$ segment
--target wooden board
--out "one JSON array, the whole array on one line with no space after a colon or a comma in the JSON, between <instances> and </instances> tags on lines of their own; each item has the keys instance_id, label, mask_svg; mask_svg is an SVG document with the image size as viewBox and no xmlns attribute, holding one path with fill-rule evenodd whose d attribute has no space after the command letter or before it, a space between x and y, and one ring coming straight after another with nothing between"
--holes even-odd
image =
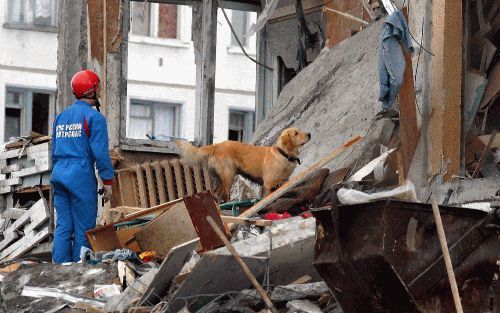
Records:
<instances>
[{"instance_id":1,"label":"wooden board","mask_svg":"<svg viewBox=\"0 0 500 313\"><path fill-rule=\"evenodd\" d=\"M184 265L189 259L192 253L199 244L199 239L194 239L192 240L172 248L160 266L158 272L149 286L147 290L141 298L139 303L144 303L150 305L154 305L160 302L166 294L171 284L173 279L182 269Z\"/></svg>"},{"instance_id":2,"label":"wooden board","mask_svg":"<svg viewBox=\"0 0 500 313\"><path fill-rule=\"evenodd\" d=\"M185 205L184 202L179 202L167 211L160 215L140 231L135 234L134 237L143 252L152 250L156 251L159 255L166 256L169 251L175 246L199 237L197 234Z\"/></svg>"},{"instance_id":3,"label":"wooden board","mask_svg":"<svg viewBox=\"0 0 500 313\"><path fill-rule=\"evenodd\" d=\"M43 201L39 200L28 210L6 229L5 229L3 233L4 239L0 243L0 250L3 250L19 237L18 232L19 230L23 230L27 233L46 221L49 217L49 214L46 210Z\"/></svg>"},{"instance_id":4,"label":"wooden board","mask_svg":"<svg viewBox=\"0 0 500 313\"><path fill-rule=\"evenodd\" d=\"M211 216L217 224L225 233L229 239L229 233L221 219L221 214L220 209L214 200L210 190L190 196L188 196L183 199L188 212L202 246L205 251L211 250L220 247L224 246L224 244L207 221L207 216Z\"/></svg>"},{"instance_id":5,"label":"wooden board","mask_svg":"<svg viewBox=\"0 0 500 313\"><path fill-rule=\"evenodd\" d=\"M176 184L178 195L179 198L183 198L186 196L186 192L184 186L183 179L182 166L179 161L180 160L175 159L170 161L171 164L174 170L175 176Z\"/></svg>"},{"instance_id":6,"label":"wooden board","mask_svg":"<svg viewBox=\"0 0 500 313\"><path fill-rule=\"evenodd\" d=\"M162 161L161 164L163 166L165 175L167 188L169 201L171 201L175 199L178 199L177 194L174 187L175 186L174 177L170 164L168 161Z\"/></svg>"},{"instance_id":7,"label":"wooden board","mask_svg":"<svg viewBox=\"0 0 500 313\"><path fill-rule=\"evenodd\" d=\"M417 124L416 105L415 88L413 74L411 55L402 48L406 64L403 80L403 83L399 95L400 117L400 131L401 149L404 171L404 176L406 177L415 153L420 136L420 131ZM403 11L405 18L408 22L408 15L406 7Z\"/></svg>"},{"instance_id":8,"label":"wooden board","mask_svg":"<svg viewBox=\"0 0 500 313\"><path fill-rule=\"evenodd\" d=\"M462 100L462 35L462 1L448 0L437 0L432 2L432 35L431 50L434 55L431 59L431 105L430 110L431 112L427 136L428 166L428 177L432 178L438 175L443 178L444 182L450 181L454 175L460 175L461 167Z\"/></svg>"},{"instance_id":9,"label":"wooden board","mask_svg":"<svg viewBox=\"0 0 500 313\"><path fill-rule=\"evenodd\" d=\"M5 174L10 173L15 171L19 171L22 167L22 165L20 164L14 164L10 165L6 165L1 167L0 169L0 173Z\"/></svg>"},{"instance_id":10,"label":"wooden board","mask_svg":"<svg viewBox=\"0 0 500 313\"><path fill-rule=\"evenodd\" d=\"M33 154L37 152L46 151L51 151L51 147L50 143L44 143L44 144L28 146L23 150L22 148L18 149L1 152L0 153L0 159L7 159L18 158L21 154L21 156L26 155Z\"/></svg>"},{"instance_id":11,"label":"wooden board","mask_svg":"<svg viewBox=\"0 0 500 313\"><path fill-rule=\"evenodd\" d=\"M0 187L13 186L19 185L22 184L22 179L20 178L9 178L11 179L7 179L0 181ZM15 171L14 173L16 173Z\"/></svg>"},{"instance_id":12,"label":"wooden board","mask_svg":"<svg viewBox=\"0 0 500 313\"><path fill-rule=\"evenodd\" d=\"M94 252L101 251L113 251L111 250L122 248L119 240L116 234L115 227L116 222L111 224L95 228L86 232L86 236ZM125 216L125 217L121 222L134 220L140 217L152 214L159 214L164 211L169 209L176 204L182 201L181 199L173 201L150 208L147 208L131 214Z\"/></svg>"},{"instance_id":13,"label":"wooden board","mask_svg":"<svg viewBox=\"0 0 500 313\"><path fill-rule=\"evenodd\" d=\"M36 165L32 167L26 168L24 168L18 171L14 172L11 173L11 177L22 177L29 176L46 172L51 170L51 165L49 164L44 164L42 165Z\"/></svg>"},{"instance_id":14,"label":"wooden board","mask_svg":"<svg viewBox=\"0 0 500 313\"><path fill-rule=\"evenodd\" d=\"M186 186L187 195L192 195L196 193L195 191L195 187L193 177L191 171L191 167L188 165L184 163L181 163L183 168L184 175Z\"/></svg>"},{"instance_id":15,"label":"wooden board","mask_svg":"<svg viewBox=\"0 0 500 313\"><path fill-rule=\"evenodd\" d=\"M154 167L155 174L158 190L158 194L160 203L164 203L168 201L166 190L163 177L163 170L159 162L155 162L151 165Z\"/></svg>"},{"instance_id":16,"label":"wooden board","mask_svg":"<svg viewBox=\"0 0 500 313\"><path fill-rule=\"evenodd\" d=\"M157 201L155 183L152 170L150 163L146 162L146 163L142 164L146 174L147 187L149 198L149 206L154 206L158 204Z\"/></svg>"},{"instance_id":17,"label":"wooden board","mask_svg":"<svg viewBox=\"0 0 500 313\"><path fill-rule=\"evenodd\" d=\"M221 294L230 291L237 291L246 289L252 286L250 282L233 256L229 255L218 255L212 252L206 252L195 266L189 275L169 301L170 305L168 309L172 312L177 312L184 306L185 302L176 299L182 298L199 294ZM266 258L248 257L241 257L258 281L261 281L264 274ZM188 300L188 309L193 300ZM205 298L200 300L207 300Z\"/></svg>"},{"instance_id":18,"label":"wooden board","mask_svg":"<svg viewBox=\"0 0 500 313\"><path fill-rule=\"evenodd\" d=\"M48 237L51 233L48 226L39 231L33 231L24 235L22 238L15 243L4 250L0 254L0 261L6 261L11 260L29 251L36 245Z\"/></svg>"},{"instance_id":19,"label":"wooden board","mask_svg":"<svg viewBox=\"0 0 500 313\"><path fill-rule=\"evenodd\" d=\"M142 169L141 165L137 165L135 169L138 183L139 193L140 202L140 206L145 208L148 207L146 193L146 184L143 173L143 169Z\"/></svg>"},{"instance_id":20,"label":"wooden board","mask_svg":"<svg viewBox=\"0 0 500 313\"><path fill-rule=\"evenodd\" d=\"M0 217L6 219L12 219L16 220L23 216L27 211L27 209L19 208L11 208L6 210L0 214Z\"/></svg>"}]
</instances>

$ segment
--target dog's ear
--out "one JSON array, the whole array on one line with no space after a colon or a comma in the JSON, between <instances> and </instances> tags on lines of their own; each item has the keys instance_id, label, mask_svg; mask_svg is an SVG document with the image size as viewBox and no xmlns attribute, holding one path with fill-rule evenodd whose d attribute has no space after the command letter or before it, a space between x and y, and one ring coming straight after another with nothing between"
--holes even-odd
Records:
<instances>
[{"instance_id":1,"label":"dog's ear","mask_svg":"<svg viewBox=\"0 0 500 313\"><path fill-rule=\"evenodd\" d=\"M293 146L290 134L288 133L290 132L284 132L286 133L282 133L279 139L280 146L286 150L287 151L291 151L293 150Z\"/></svg>"}]
</instances>

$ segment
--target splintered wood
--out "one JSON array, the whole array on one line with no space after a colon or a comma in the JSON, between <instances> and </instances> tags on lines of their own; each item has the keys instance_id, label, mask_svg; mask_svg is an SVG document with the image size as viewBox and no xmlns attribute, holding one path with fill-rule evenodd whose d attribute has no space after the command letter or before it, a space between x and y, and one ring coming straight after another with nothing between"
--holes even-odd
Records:
<instances>
[{"instance_id":1,"label":"splintered wood","mask_svg":"<svg viewBox=\"0 0 500 313\"><path fill-rule=\"evenodd\" d=\"M11 260L27 252L50 235L49 222L49 213L42 198L29 209L9 209L2 213L0 221L3 225L2 239L0 242L0 261L4 261Z\"/></svg>"},{"instance_id":2,"label":"splintered wood","mask_svg":"<svg viewBox=\"0 0 500 313\"><path fill-rule=\"evenodd\" d=\"M210 178L208 174L208 170L199 166L191 166L178 159L172 159L159 162L148 162L129 168L117 171L118 189L120 193L118 198L121 202L117 206L129 206L147 208L195 194L203 191L210 190Z\"/></svg>"}]
</instances>

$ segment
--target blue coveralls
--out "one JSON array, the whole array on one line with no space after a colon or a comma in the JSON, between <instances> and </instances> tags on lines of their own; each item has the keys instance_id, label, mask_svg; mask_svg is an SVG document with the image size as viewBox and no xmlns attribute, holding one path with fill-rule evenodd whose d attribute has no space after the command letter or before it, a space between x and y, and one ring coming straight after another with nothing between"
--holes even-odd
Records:
<instances>
[{"instance_id":1,"label":"blue coveralls","mask_svg":"<svg viewBox=\"0 0 500 313\"><path fill-rule=\"evenodd\" d=\"M56 117L54 122L52 142L52 159L53 165L51 181L54 193L54 203L57 215L57 223L54 236L53 251L53 259L54 263L75 262L79 260L81 246L90 247L84 232L95 227L97 212L97 180L95 174L94 163L104 184L111 184L114 175L114 171L109 154L108 136L106 122L104 116L92 108L90 104L83 101L78 100ZM71 239L73 233L75 239Z\"/></svg>"},{"instance_id":2,"label":"blue coveralls","mask_svg":"<svg viewBox=\"0 0 500 313\"><path fill-rule=\"evenodd\" d=\"M400 10L396 10L390 15L386 19L381 29L380 40L379 58L378 63L380 86L380 92L379 99L382 103L382 109L385 111L391 109L404 81L404 75L406 64L400 42L407 52L413 53L414 49L412 43L410 34L403 14Z\"/></svg>"}]
</instances>

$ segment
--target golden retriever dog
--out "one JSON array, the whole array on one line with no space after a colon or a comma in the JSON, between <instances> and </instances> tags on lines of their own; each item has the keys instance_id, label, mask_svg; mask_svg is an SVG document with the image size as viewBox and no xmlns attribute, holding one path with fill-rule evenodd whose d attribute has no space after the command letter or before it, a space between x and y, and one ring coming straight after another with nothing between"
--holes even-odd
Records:
<instances>
[{"instance_id":1,"label":"golden retriever dog","mask_svg":"<svg viewBox=\"0 0 500 313\"><path fill-rule=\"evenodd\" d=\"M311 139L310 133L303 132L296 128L288 128L281 133L275 145L271 146L257 146L235 141L227 141L198 148L186 141L175 141L181 152L182 160L191 165L208 165L213 183L212 190L218 201L229 201L230 190L235 176L239 174L248 179L263 186L265 196L271 192L272 188L286 181L300 160L298 158L300 148Z\"/></svg>"}]
</instances>

